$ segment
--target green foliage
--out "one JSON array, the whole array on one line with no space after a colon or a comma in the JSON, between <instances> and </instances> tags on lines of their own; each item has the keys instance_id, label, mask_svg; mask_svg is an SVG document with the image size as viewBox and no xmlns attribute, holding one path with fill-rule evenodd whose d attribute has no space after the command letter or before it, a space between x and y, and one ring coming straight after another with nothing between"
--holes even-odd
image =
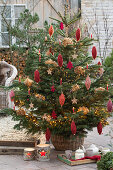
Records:
<instances>
[{"instance_id":1,"label":"green foliage","mask_svg":"<svg viewBox=\"0 0 113 170\"><path fill-rule=\"evenodd\" d=\"M39 19L38 15L36 13L32 16L28 9L27 9L22 13L21 12L20 17L16 23L11 29L11 35L15 37L16 37L16 43L12 46L12 50L14 51L18 51L19 55L23 56L26 62L25 70L25 74L31 77L33 76L34 69L36 69L38 65L37 64L39 60L39 52L38 54L39 48L42 54L46 53L47 47L45 43L45 36L47 36L47 39L50 39L48 33L49 26L47 22L48 21L45 21L44 26L44 28L34 28L37 26L34 26L38 23ZM55 40L57 38L57 34L56 29L58 26L55 24L53 24L55 32L54 37Z\"/></svg>"},{"instance_id":2,"label":"green foliage","mask_svg":"<svg viewBox=\"0 0 113 170\"><path fill-rule=\"evenodd\" d=\"M102 156L101 160L97 162L97 166L98 170L112 170L113 168L113 152L110 152L106 153L106 154Z\"/></svg>"},{"instance_id":3,"label":"green foliage","mask_svg":"<svg viewBox=\"0 0 113 170\"><path fill-rule=\"evenodd\" d=\"M18 107L17 111L12 111L11 115L16 119L16 117L19 121L15 128L26 128L30 132L34 132L32 133L43 131L44 133L48 127L52 134L62 134L65 136L71 136L71 123L73 119L77 127L77 135L81 136L85 136L88 130L92 130L101 121L104 127L107 123L107 118L111 115L105 110L106 105L106 101L108 100L110 93L110 85L109 87L109 91L106 90L106 85L109 84L109 76L105 68L104 74L99 73L103 66L97 65L92 65L92 57L86 54L86 50L87 46L91 45L93 40L87 37L83 38L78 41L73 37L70 36L70 29L72 22L75 18L70 18L66 15L61 17L62 21L68 29L60 30L59 26L54 25L54 34L51 36L48 35L49 26L47 24L46 34L47 40L40 44L41 53L36 52L39 46L31 46L28 54L29 60L27 67L27 74L33 79L34 70L38 69L40 76L40 80L38 83L34 82L30 85L28 83L22 82L21 83L16 81L12 86L15 92L15 103ZM88 91L86 87L85 82L86 78L89 74L91 81L91 85ZM65 102L63 106L61 106L59 100L59 96L63 93L65 96ZM63 59L63 64L61 68L58 64L58 55L61 54ZM73 64L71 69L68 68L67 65L69 61ZM56 118L51 115L54 110L56 114ZM72 90L73 86L78 86L79 88ZM53 85L55 89L54 93L52 90L51 90ZM25 114L23 114L21 109L25 109ZM77 102L73 103L73 99L77 99ZM41 60L39 63L39 55L41 55ZM50 70L52 74L48 74L48 70ZM29 106L33 102L33 108ZM57 32L60 34L57 39ZM44 53L47 49L49 53ZM86 66L88 62L88 70ZM62 77L62 85L60 81ZM75 110L73 114L73 106ZM58 39L60 36L60 42ZM30 93L27 92L30 90ZM40 33L38 36L40 37ZM63 32L63 34L60 33Z\"/></svg>"}]
</instances>

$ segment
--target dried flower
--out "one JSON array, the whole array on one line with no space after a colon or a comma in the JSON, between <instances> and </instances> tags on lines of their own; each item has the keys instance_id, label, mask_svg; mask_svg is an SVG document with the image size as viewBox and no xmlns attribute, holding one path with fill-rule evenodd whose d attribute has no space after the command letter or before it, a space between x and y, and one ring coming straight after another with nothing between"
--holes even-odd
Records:
<instances>
[{"instance_id":1,"label":"dried flower","mask_svg":"<svg viewBox=\"0 0 113 170\"><path fill-rule=\"evenodd\" d=\"M79 85L76 84L72 86L72 91L74 92L80 89Z\"/></svg>"},{"instance_id":2,"label":"dried flower","mask_svg":"<svg viewBox=\"0 0 113 170\"><path fill-rule=\"evenodd\" d=\"M64 39L62 43L62 44L65 48L67 45L73 45L73 42L71 38L64 38Z\"/></svg>"},{"instance_id":3,"label":"dried flower","mask_svg":"<svg viewBox=\"0 0 113 170\"><path fill-rule=\"evenodd\" d=\"M86 107L82 106L81 108L80 106L77 112L79 112L84 111L82 112L86 115L89 111L90 110Z\"/></svg>"}]
</instances>

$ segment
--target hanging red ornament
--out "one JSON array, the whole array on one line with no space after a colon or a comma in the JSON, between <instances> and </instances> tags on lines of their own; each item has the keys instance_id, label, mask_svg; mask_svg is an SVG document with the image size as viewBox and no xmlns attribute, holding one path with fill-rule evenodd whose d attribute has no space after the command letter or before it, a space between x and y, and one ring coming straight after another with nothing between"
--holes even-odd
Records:
<instances>
[{"instance_id":1,"label":"hanging red ornament","mask_svg":"<svg viewBox=\"0 0 113 170\"><path fill-rule=\"evenodd\" d=\"M46 137L46 140L49 141L51 136L51 134L49 128L46 129L46 135L45 133Z\"/></svg>"},{"instance_id":2,"label":"hanging red ornament","mask_svg":"<svg viewBox=\"0 0 113 170\"><path fill-rule=\"evenodd\" d=\"M60 24L60 29L63 30L64 29L64 25L62 21Z\"/></svg>"},{"instance_id":3,"label":"hanging red ornament","mask_svg":"<svg viewBox=\"0 0 113 170\"><path fill-rule=\"evenodd\" d=\"M91 81L89 76L86 77L85 85L87 90L89 90L91 85Z\"/></svg>"},{"instance_id":4,"label":"hanging red ornament","mask_svg":"<svg viewBox=\"0 0 113 170\"><path fill-rule=\"evenodd\" d=\"M86 67L88 70L88 63Z\"/></svg>"},{"instance_id":5,"label":"hanging red ornament","mask_svg":"<svg viewBox=\"0 0 113 170\"><path fill-rule=\"evenodd\" d=\"M49 33L50 37L53 35L54 31L54 29L52 25L51 25L49 29Z\"/></svg>"},{"instance_id":6,"label":"hanging red ornament","mask_svg":"<svg viewBox=\"0 0 113 170\"><path fill-rule=\"evenodd\" d=\"M11 90L9 94L10 100L13 101L14 101L14 98L15 94L13 90Z\"/></svg>"},{"instance_id":7,"label":"hanging red ornament","mask_svg":"<svg viewBox=\"0 0 113 170\"><path fill-rule=\"evenodd\" d=\"M55 119L57 118L57 115L53 109L52 116L52 118Z\"/></svg>"},{"instance_id":8,"label":"hanging red ornament","mask_svg":"<svg viewBox=\"0 0 113 170\"><path fill-rule=\"evenodd\" d=\"M34 73L34 79L38 84L40 81L40 75L38 70L37 69Z\"/></svg>"},{"instance_id":9,"label":"hanging red ornament","mask_svg":"<svg viewBox=\"0 0 113 170\"><path fill-rule=\"evenodd\" d=\"M97 126L97 130L100 136L102 133L102 125L100 121Z\"/></svg>"},{"instance_id":10,"label":"hanging red ornament","mask_svg":"<svg viewBox=\"0 0 113 170\"><path fill-rule=\"evenodd\" d=\"M63 93L59 96L59 102L62 108L63 104L64 106L65 101L65 97Z\"/></svg>"},{"instance_id":11,"label":"hanging red ornament","mask_svg":"<svg viewBox=\"0 0 113 170\"><path fill-rule=\"evenodd\" d=\"M74 136L76 133L76 129L77 131L76 126L74 121L72 121L71 126L71 131Z\"/></svg>"},{"instance_id":12,"label":"hanging red ornament","mask_svg":"<svg viewBox=\"0 0 113 170\"><path fill-rule=\"evenodd\" d=\"M62 67L63 63L63 59L61 54L59 54L58 57L58 59L57 59L59 67Z\"/></svg>"},{"instance_id":13,"label":"hanging red ornament","mask_svg":"<svg viewBox=\"0 0 113 170\"><path fill-rule=\"evenodd\" d=\"M107 108L108 112L112 112L112 102L110 98L107 104Z\"/></svg>"},{"instance_id":14,"label":"hanging red ornament","mask_svg":"<svg viewBox=\"0 0 113 170\"><path fill-rule=\"evenodd\" d=\"M49 52L53 55L54 55L54 54L51 47L50 46Z\"/></svg>"},{"instance_id":15,"label":"hanging red ornament","mask_svg":"<svg viewBox=\"0 0 113 170\"><path fill-rule=\"evenodd\" d=\"M80 39L80 29L79 27L76 31L76 40L79 41Z\"/></svg>"},{"instance_id":16,"label":"hanging red ornament","mask_svg":"<svg viewBox=\"0 0 113 170\"><path fill-rule=\"evenodd\" d=\"M54 84L51 88L51 91L54 92L55 91L55 87Z\"/></svg>"},{"instance_id":17,"label":"hanging red ornament","mask_svg":"<svg viewBox=\"0 0 113 170\"><path fill-rule=\"evenodd\" d=\"M69 69L73 68L73 65L71 61L69 61L67 65L67 69L68 67Z\"/></svg>"},{"instance_id":18,"label":"hanging red ornament","mask_svg":"<svg viewBox=\"0 0 113 170\"><path fill-rule=\"evenodd\" d=\"M95 46L93 46L92 51L92 55L93 59L96 59L97 55L97 51Z\"/></svg>"},{"instance_id":19,"label":"hanging red ornament","mask_svg":"<svg viewBox=\"0 0 113 170\"><path fill-rule=\"evenodd\" d=\"M60 80L60 85L62 85L62 77Z\"/></svg>"},{"instance_id":20,"label":"hanging red ornament","mask_svg":"<svg viewBox=\"0 0 113 170\"><path fill-rule=\"evenodd\" d=\"M102 65L100 61L96 64L101 65Z\"/></svg>"}]
</instances>

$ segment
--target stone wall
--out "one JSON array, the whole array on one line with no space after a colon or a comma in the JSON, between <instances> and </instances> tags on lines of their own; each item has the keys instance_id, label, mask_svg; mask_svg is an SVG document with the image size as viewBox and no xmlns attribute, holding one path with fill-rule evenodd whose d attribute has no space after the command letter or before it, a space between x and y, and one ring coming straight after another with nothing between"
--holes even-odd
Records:
<instances>
[{"instance_id":1,"label":"stone wall","mask_svg":"<svg viewBox=\"0 0 113 170\"><path fill-rule=\"evenodd\" d=\"M98 56L100 56L104 58L110 54L112 50L113 46L113 0L81 0L81 4L82 20L83 21L87 24L89 35L92 33L93 38L97 39L101 40L93 43L96 45L96 46L98 50ZM89 49L89 52L91 52L91 49Z\"/></svg>"}]
</instances>

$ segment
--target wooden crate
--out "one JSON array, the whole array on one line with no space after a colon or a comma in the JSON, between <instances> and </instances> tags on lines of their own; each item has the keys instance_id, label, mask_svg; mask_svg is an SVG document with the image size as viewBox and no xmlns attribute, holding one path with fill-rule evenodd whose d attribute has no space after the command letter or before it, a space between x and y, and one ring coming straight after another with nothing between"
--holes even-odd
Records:
<instances>
[{"instance_id":1,"label":"wooden crate","mask_svg":"<svg viewBox=\"0 0 113 170\"><path fill-rule=\"evenodd\" d=\"M36 145L40 143L40 140L36 141L30 141L32 142L28 141L0 141L0 155L23 155L24 149L28 147L29 148L35 148Z\"/></svg>"},{"instance_id":2,"label":"wooden crate","mask_svg":"<svg viewBox=\"0 0 113 170\"><path fill-rule=\"evenodd\" d=\"M58 154L57 157L59 160L71 166L78 165L86 164L91 163L96 163L96 160L86 159L82 160L78 160L72 161L66 158L67 157L63 154ZM73 158L74 160L74 157Z\"/></svg>"}]
</instances>

